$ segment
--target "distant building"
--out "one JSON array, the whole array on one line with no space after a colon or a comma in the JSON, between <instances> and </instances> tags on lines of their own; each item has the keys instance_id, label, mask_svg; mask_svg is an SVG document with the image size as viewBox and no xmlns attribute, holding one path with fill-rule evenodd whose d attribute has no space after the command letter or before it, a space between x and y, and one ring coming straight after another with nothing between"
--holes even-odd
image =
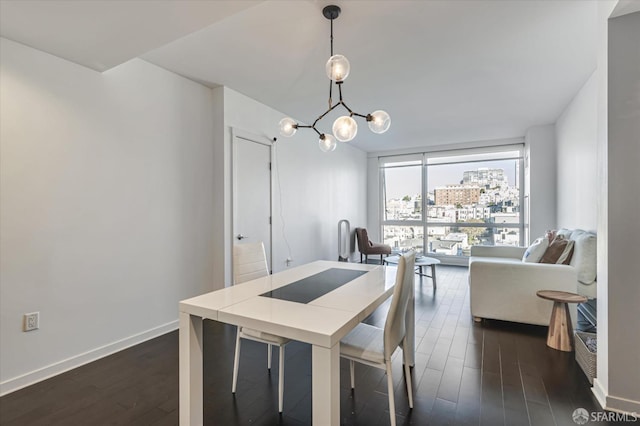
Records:
<instances>
[{"instance_id":1,"label":"distant building","mask_svg":"<svg viewBox=\"0 0 640 426\"><path fill-rule=\"evenodd\" d=\"M456 209L456 222L464 222L472 220L479 220L488 221L491 217L491 208L479 205L475 206L469 206Z\"/></svg>"},{"instance_id":2,"label":"distant building","mask_svg":"<svg viewBox=\"0 0 640 426\"><path fill-rule=\"evenodd\" d=\"M493 188L507 185L507 178L503 169L480 168L476 170L466 171L463 172L463 184L468 186L471 185L476 185L482 187Z\"/></svg>"},{"instance_id":3,"label":"distant building","mask_svg":"<svg viewBox=\"0 0 640 426\"><path fill-rule=\"evenodd\" d=\"M463 249L468 248L468 235L464 233L459 233L456 232L447 234L443 239L433 239L429 241L429 252L434 253L455 256L463 255Z\"/></svg>"},{"instance_id":4,"label":"distant building","mask_svg":"<svg viewBox=\"0 0 640 426\"><path fill-rule=\"evenodd\" d=\"M434 190L435 194L435 205L468 205L477 204L479 200L481 191L480 187L476 186L449 185L443 188L437 188Z\"/></svg>"},{"instance_id":5,"label":"distant building","mask_svg":"<svg viewBox=\"0 0 640 426\"><path fill-rule=\"evenodd\" d=\"M460 242L456 241L438 240L434 240L429 242L430 248L429 252L434 253L447 255L456 256L461 249Z\"/></svg>"}]
</instances>

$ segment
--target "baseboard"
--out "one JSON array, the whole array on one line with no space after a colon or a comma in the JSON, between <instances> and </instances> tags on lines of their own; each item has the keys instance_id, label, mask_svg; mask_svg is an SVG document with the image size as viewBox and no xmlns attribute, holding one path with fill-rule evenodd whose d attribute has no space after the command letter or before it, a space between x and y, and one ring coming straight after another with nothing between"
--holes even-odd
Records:
<instances>
[{"instance_id":1,"label":"baseboard","mask_svg":"<svg viewBox=\"0 0 640 426\"><path fill-rule=\"evenodd\" d=\"M600 405L603 409L606 409L606 400L607 398L605 389L603 387L597 377L594 380L593 384L592 391Z\"/></svg>"},{"instance_id":2,"label":"baseboard","mask_svg":"<svg viewBox=\"0 0 640 426\"><path fill-rule=\"evenodd\" d=\"M133 346L175 330L178 328L178 320L173 321L123 339L66 359L0 383L0 397L23 388L73 369Z\"/></svg>"},{"instance_id":3,"label":"baseboard","mask_svg":"<svg viewBox=\"0 0 640 426\"><path fill-rule=\"evenodd\" d=\"M629 400L624 398L620 398L613 396L607 396L607 410L609 410L617 412L630 414L635 413L635 417L640 417L640 401Z\"/></svg>"},{"instance_id":4,"label":"baseboard","mask_svg":"<svg viewBox=\"0 0 640 426\"><path fill-rule=\"evenodd\" d=\"M634 415L636 417L640 417L640 401L636 401L612 396L607 394L601 384L596 378L594 380L594 384L592 391L603 409L616 412Z\"/></svg>"}]
</instances>

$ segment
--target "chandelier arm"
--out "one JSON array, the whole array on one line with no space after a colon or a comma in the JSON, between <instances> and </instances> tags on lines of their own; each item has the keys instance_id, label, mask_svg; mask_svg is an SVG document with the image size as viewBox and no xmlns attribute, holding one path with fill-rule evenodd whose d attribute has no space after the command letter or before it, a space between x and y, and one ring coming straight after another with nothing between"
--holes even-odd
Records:
<instances>
[{"instance_id":1,"label":"chandelier arm","mask_svg":"<svg viewBox=\"0 0 640 426\"><path fill-rule=\"evenodd\" d=\"M350 116L354 116L353 115L364 118L368 118L368 115L359 114L359 113L353 111L345 102L341 100L337 103L341 105L349 112Z\"/></svg>"},{"instance_id":2,"label":"chandelier arm","mask_svg":"<svg viewBox=\"0 0 640 426\"><path fill-rule=\"evenodd\" d=\"M329 97L328 102L329 108L331 107L332 103L332 82L330 79L329 90Z\"/></svg>"},{"instance_id":3,"label":"chandelier arm","mask_svg":"<svg viewBox=\"0 0 640 426\"><path fill-rule=\"evenodd\" d=\"M319 136L323 135L321 134L323 133L319 132L315 126L315 122L314 125L298 125L297 128L306 128L314 130Z\"/></svg>"},{"instance_id":4,"label":"chandelier arm","mask_svg":"<svg viewBox=\"0 0 640 426\"><path fill-rule=\"evenodd\" d=\"M332 106L328 109L314 121L313 126L314 126L323 118L330 112L342 103L339 102Z\"/></svg>"}]
</instances>

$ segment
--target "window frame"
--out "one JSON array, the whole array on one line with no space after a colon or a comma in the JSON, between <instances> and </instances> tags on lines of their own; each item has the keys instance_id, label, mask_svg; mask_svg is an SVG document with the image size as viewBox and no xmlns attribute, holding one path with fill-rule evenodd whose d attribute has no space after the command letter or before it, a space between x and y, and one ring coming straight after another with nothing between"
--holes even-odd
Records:
<instances>
[{"instance_id":1,"label":"window frame","mask_svg":"<svg viewBox=\"0 0 640 426\"><path fill-rule=\"evenodd\" d=\"M431 151L400 155L378 156L380 216L380 234L384 240L384 232L385 226L398 226L421 227L423 232L423 255L436 258L448 263L456 263L469 258L464 255L449 255L430 253L426 251L429 246L429 228L446 226L451 227L504 228L512 228L519 232L518 238L520 247L525 244L525 218L526 214L525 177L525 148L523 143L491 146L477 148L464 148L451 150ZM430 221L428 215L428 168L441 165L468 163L478 163L500 160L511 160L518 161L518 173L516 177L518 185L518 200L519 214L517 223L437 222ZM410 164L395 166L389 164L420 160L421 172L421 220L386 220L386 208L385 169L390 168L414 166ZM452 161L438 162L437 159L442 157L461 158L460 161ZM475 160L465 160L460 157L468 157L475 155L488 157ZM436 159L436 163L429 164L429 160ZM494 152L497 158L491 157Z\"/></svg>"}]
</instances>

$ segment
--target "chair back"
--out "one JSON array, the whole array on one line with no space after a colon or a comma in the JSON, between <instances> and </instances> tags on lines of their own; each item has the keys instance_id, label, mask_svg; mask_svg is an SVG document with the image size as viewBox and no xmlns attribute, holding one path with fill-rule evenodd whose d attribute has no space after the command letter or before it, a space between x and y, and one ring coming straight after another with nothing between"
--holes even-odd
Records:
<instances>
[{"instance_id":1,"label":"chair back","mask_svg":"<svg viewBox=\"0 0 640 426\"><path fill-rule=\"evenodd\" d=\"M358 248L359 252L363 253L367 253L367 249L369 248L369 242L367 230L364 228L356 228L356 230L355 230L358 242Z\"/></svg>"},{"instance_id":2,"label":"chair back","mask_svg":"<svg viewBox=\"0 0 640 426\"><path fill-rule=\"evenodd\" d=\"M398 265L395 285L391 303L386 320L384 328L384 353L385 359L388 359L405 337L406 333L406 328L405 319L407 307L414 287L414 278L415 252L412 251L401 256L399 260Z\"/></svg>"},{"instance_id":3,"label":"chair back","mask_svg":"<svg viewBox=\"0 0 640 426\"><path fill-rule=\"evenodd\" d=\"M257 243L251 243L235 244L233 254L233 273L234 284L238 284L265 276L269 275L269 273L264 246L262 242Z\"/></svg>"}]
</instances>

